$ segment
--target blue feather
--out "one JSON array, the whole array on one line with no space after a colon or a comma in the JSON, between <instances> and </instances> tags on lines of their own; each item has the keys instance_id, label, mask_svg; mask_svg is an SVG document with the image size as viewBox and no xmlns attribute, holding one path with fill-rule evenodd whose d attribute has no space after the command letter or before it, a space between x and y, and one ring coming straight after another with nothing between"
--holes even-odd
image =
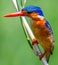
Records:
<instances>
[{"instance_id":1,"label":"blue feather","mask_svg":"<svg viewBox=\"0 0 58 65\"><path fill-rule=\"evenodd\" d=\"M44 16L42 11L40 7L36 6L28 6L22 9L23 10L24 10L28 12L35 12L42 16Z\"/></svg>"},{"instance_id":2,"label":"blue feather","mask_svg":"<svg viewBox=\"0 0 58 65\"><path fill-rule=\"evenodd\" d=\"M45 24L47 29L48 28L51 34L52 34L53 42L55 42L53 33L52 28L49 22L48 23L47 19Z\"/></svg>"},{"instance_id":3,"label":"blue feather","mask_svg":"<svg viewBox=\"0 0 58 65\"><path fill-rule=\"evenodd\" d=\"M45 24L46 26L50 31L53 35L53 33L52 28L48 21L47 20Z\"/></svg>"}]
</instances>

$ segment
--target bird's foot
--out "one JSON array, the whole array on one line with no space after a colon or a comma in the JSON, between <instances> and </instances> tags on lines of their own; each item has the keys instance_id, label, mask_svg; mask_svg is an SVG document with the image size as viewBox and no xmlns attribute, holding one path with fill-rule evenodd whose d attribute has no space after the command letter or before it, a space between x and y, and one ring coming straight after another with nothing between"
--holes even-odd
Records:
<instances>
[{"instance_id":1,"label":"bird's foot","mask_svg":"<svg viewBox=\"0 0 58 65\"><path fill-rule=\"evenodd\" d=\"M38 44L38 41L35 39L32 40L32 45L37 44Z\"/></svg>"},{"instance_id":2,"label":"bird's foot","mask_svg":"<svg viewBox=\"0 0 58 65\"><path fill-rule=\"evenodd\" d=\"M40 59L41 61L43 57L44 57L46 53L46 51L41 55L40 54Z\"/></svg>"}]
</instances>

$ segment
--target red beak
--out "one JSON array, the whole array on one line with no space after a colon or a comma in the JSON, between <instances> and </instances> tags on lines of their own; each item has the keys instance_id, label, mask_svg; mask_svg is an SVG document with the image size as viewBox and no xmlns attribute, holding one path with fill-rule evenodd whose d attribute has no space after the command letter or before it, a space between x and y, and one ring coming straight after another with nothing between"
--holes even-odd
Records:
<instances>
[{"instance_id":1,"label":"red beak","mask_svg":"<svg viewBox=\"0 0 58 65\"><path fill-rule=\"evenodd\" d=\"M24 13L20 11L20 12L13 13L5 15L4 17L14 17L21 16L25 16L27 15L23 14Z\"/></svg>"}]
</instances>

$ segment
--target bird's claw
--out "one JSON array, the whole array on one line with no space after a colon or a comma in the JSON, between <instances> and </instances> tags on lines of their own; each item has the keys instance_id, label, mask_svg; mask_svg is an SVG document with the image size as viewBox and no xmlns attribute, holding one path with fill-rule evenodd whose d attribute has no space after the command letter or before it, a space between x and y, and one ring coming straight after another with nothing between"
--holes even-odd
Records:
<instances>
[{"instance_id":1,"label":"bird's claw","mask_svg":"<svg viewBox=\"0 0 58 65\"><path fill-rule=\"evenodd\" d=\"M40 59L41 61L43 57L44 57L46 53L45 51L41 56L40 54Z\"/></svg>"}]
</instances>

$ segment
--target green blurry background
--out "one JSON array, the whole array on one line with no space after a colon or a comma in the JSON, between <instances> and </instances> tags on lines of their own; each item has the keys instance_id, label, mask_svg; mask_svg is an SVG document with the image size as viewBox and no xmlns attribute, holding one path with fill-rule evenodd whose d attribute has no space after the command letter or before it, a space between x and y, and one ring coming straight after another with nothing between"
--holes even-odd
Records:
<instances>
[{"instance_id":1,"label":"green blurry background","mask_svg":"<svg viewBox=\"0 0 58 65\"><path fill-rule=\"evenodd\" d=\"M13 18L3 18L4 15L8 13L11 13L16 11L11 0L0 0L0 65L44 65L42 63L37 56L34 55L30 47L29 46L23 31L19 17ZM56 21L58 21L57 17L58 11L58 0L27 0L26 6L29 5L33 5L40 6L42 9L46 18L50 23L52 27L54 33L55 41L55 46L54 53L50 58L49 65L58 65L58 50L57 52L58 48L58 38L57 40L58 34L58 30L57 32L58 28L58 22Z\"/></svg>"}]
</instances>

